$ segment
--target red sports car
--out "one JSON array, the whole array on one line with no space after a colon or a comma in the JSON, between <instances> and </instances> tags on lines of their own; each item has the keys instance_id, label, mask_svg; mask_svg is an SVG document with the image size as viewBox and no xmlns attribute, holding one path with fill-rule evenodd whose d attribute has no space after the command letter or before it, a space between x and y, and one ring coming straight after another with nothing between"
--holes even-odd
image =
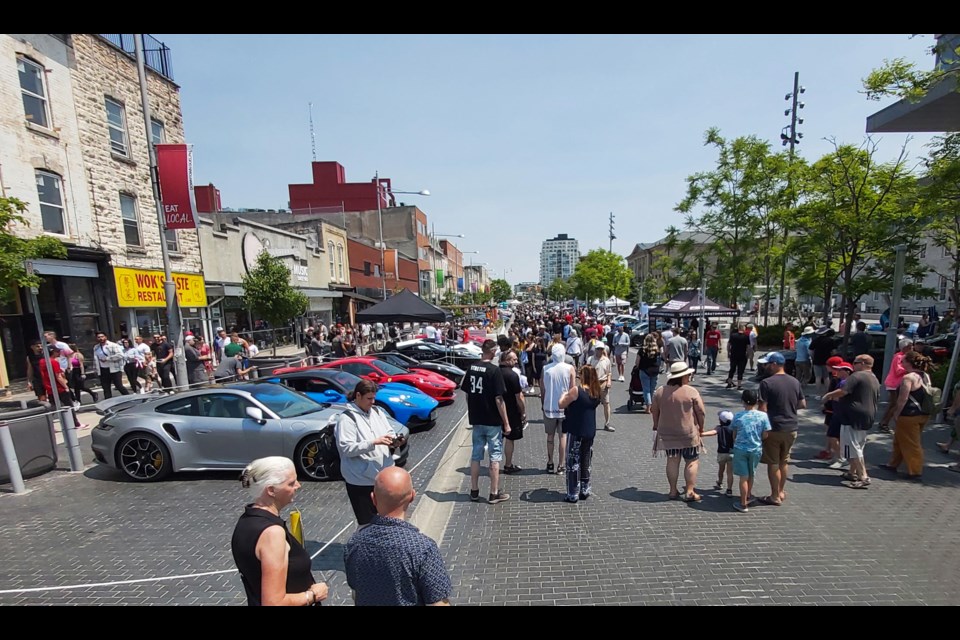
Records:
<instances>
[{"instance_id":1,"label":"red sports car","mask_svg":"<svg viewBox=\"0 0 960 640\"><path fill-rule=\"evenodd\" d=\"M320 368L339 369L376 382L390 382L408 384L442 403L451 402L455 399L456 384L447 378L435 373L424 370L414 372L402 369L396 366L372 356L344 358L320 365Z\"/></svg>"}]
</instances>

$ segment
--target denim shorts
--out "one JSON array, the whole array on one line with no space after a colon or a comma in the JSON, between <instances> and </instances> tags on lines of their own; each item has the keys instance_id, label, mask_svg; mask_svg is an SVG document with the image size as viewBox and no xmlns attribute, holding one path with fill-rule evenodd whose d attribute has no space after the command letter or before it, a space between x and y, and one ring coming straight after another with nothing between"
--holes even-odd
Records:
<instances>
[{"instance_id":1,"label":"denim shorts","mask_svg":"<svg viewBox=\"0 0 960 640\"><path fill-rule=\"evenodd\" d=\"M749 451L733 449L733 473L740 477L751 477L755 475L755 471L760 461L761 451Z\"/></svg>"},{"instance_id":2,"label":"denim shorts","mask_svg":"<svg viewBox=\"0 0 960 640\"><path fill-rule=\"evenodd\" d=\"M689 448L677 449L666 449L666 456L670 458L683 456L684 461L691 462L699 459L700 454L698 447L687 447Z\"/></svg>"},{"instance_id":3,"label":"denim shorts","mask_svg":"<svg viewBox=\"0 0 960 640\"><path fill-rule=\"evenodd\" d=\"M485 447L489 447L489 458L491 463L503 461L503 435L501 426L477 425L473 425L472 434L472 450L471 461L479 462L483 460Z\"/></svg>"}]
</instances>

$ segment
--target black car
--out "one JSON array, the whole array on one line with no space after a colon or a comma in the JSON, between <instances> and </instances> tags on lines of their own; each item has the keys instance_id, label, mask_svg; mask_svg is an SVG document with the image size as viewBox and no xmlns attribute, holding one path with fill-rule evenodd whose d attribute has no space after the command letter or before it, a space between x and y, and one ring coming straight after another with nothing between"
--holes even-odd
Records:
<instances>
[{"instance_id":1,"label":"black car","mask_svg":"<svg viewBox=\"0 0 960 640\"><path fill-rule=\"evenodd\" d=\"M410 370L415 369L420 369L434 372L447 378L459 385L465 374L464 370L454 365L438 361L421 362L399 352L393 351L387 351L374 354L377 358L404 369Z\"/></svg>"},{"instance_id":2,"label":"black car","mask_svg":"<svg viewBox=\"0 0 960 640\"><path fill-rule=\"evenodd\" d=\"M935 364L940 364L946 362L951 358L956 342L956 334L941 334L936 336L917 341L916 348L924 355L930 357Z\"/></svg>"},{"instance_id":3,"label":"black car","mask_svg":"<svg viewBox=\"0 0 960 640\"><path fill-rule=\"evenodd\" d=\"M421 363L439 361L454 365L464 371L472 365L480 361L480 357L467 354L462 351L454 350L447 346L423 341L406 341L397 344L397 352L407 356Z\"/></svg>"}]
</instances>

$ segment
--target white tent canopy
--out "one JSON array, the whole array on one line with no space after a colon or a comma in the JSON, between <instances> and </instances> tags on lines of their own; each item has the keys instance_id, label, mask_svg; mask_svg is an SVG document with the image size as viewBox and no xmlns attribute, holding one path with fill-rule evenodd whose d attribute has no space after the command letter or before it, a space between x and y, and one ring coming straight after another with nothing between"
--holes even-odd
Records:
<instances>
[{"instance_id":1,"label":"white tent canopy","mask_svg":"<svg viewBox=\"0 0 960 640\"><path fill-rule=\"evenodd\" d=\"M628 301L620 299L612 295L610 298L606 300L604 304L608 307L627 307L631 305Z\"/></svg>"}]
</instances>

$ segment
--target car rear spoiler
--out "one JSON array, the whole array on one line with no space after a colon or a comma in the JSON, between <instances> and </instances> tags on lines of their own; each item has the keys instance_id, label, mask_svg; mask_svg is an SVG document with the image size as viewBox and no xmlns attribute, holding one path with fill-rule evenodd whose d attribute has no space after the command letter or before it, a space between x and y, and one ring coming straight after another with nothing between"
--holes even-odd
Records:
<instances>
[{"instance_id":1,"label":"car rear spoiler","mask_svg":"<svg viewBox=\"0 0 960 640\"><path fill-rule=\"evenodd\" d=\"M113 415L123 410L147 401L152 401L162 397L167 394L160 391L152 391L145 394L133 394L117 396L103 400L93 405L97 414L104 416L108 416Z\"/></svg>"}]
</instances>

